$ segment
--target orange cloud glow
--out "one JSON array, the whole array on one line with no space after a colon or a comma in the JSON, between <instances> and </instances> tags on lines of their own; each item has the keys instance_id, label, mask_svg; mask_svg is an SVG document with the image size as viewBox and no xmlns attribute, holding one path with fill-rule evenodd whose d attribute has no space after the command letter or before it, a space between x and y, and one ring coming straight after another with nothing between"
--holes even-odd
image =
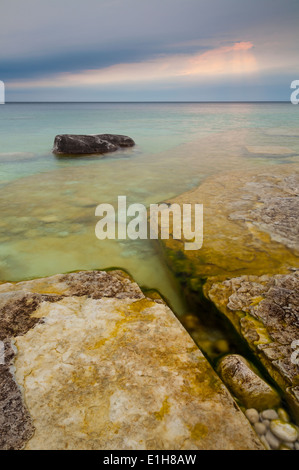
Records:
<instances>
[{"instance_id":1,"label":"orange cloud glow","mask_svg":"<svg viewBox=\"0 0 299 470\"><path fill-rule=\"evenodd\" d=\"M8 85L11 88L56 87L89 86L106 85L122 83L165 81L178 78L185 79L189 78L200 80L201 77L213 77L221 75L232 75L253 73L258 70L257 62L252 50L254 46L251 42L239 42L229 46L224 46L195 55L181 55L175 54L168 56L159 57L155 59L137 63L131 63L114 65L103 69L93 70L86 70L79 73L63 73L48 79L43 79L21 82L14 82Z\"/></svg>"},{"instance_id":2,"label":"orange cloud glow","mask_svg":"<svg viewBox=\"0 0 299 470\"><path fill-rule=\"evenodd\" d=\"M219 74L237 74L255 72L257 71L257 62L252 52L248 52L255 46L250 42L240 42L230 46L225 46L203 53L192 59L190 59L190 68L185 71L185 75L195 75L208 74L212 75Z\"/></svg>"}]
</instances>

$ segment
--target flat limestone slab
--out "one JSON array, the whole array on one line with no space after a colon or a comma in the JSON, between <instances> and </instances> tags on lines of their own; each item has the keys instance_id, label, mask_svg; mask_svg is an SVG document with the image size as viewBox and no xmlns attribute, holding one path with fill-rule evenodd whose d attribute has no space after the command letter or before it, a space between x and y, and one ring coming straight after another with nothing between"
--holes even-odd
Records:
<instances>
[{"instance_id":1,"label":"flat limestone slab","mask_svg":"<svg viewBox=\"0 0 299 470\"><path fill-rule=\"evenodd\" d=\"M246 148L247 152L254 155L267 156L285 156L296 155L296 152L290 148L286 147L276 146L247 146Z\"/></svg>"},{"instance_id":2,"label":"flat limestone slab","mask_svg":"<svg viewBox=\"0 0 299 470\"><path fill-rule=\"evenodd\" d=\"M273 128L265 130L265 134L273 136L280 136L295 137L299 137L299 128L289 127L287 128L283 127L279 127L277 128Z\"/></svg>"},{"instance_id":3,"label":"flat limestone slab","mask_svg":"<svg viewBox=\"0 0 299 470\"><path fill-rule=\"evenodd\" d=\"M0 429L0 448L53 449L187 449L261 449L262 445L244 415L239 409L218 377L177 319L161 299L147 298L135 283L122 271L104 272L96 271L54 276L49 278L13 284L0 284L0 338L6 344L6 364L1 366L0 405L3 417Z\"/></svg>"},{"instance_id":4,"label":"flat limestone slab","mask_svg":"<svg viewBox=\"0 0 299 470\"><path fill-rule=\"evenodd\" d=\"M298 218L299 206L298 192L299 184L298 167L294 165L269 165L268 169L257 174L257 171L246 172L236 171L212 176L197 188L166 202L181 204L204 204L204 237L202 249L195 251L185 251L184 246L185 240L176 240L171 237L167 240L161 240L161 245L164 249L169 263L177 275L189 283L192 290L202 290L202 279L217 281L244 275L284 274L288 272L289 267L298 267L299 241L299 222Z\"/></svg>"}]
</instances>

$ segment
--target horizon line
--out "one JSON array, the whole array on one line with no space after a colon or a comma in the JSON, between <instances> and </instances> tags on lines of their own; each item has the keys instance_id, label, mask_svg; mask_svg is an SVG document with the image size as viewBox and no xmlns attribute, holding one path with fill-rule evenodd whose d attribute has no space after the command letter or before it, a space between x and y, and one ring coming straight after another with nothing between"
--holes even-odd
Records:
<instances>
[{"instance_id":1,"label":"horizon line","mask_svg":"<svg viewBox=\"0 0 299 470\"><path fill-rule=\"evenodd\" d=\"M149 103L149 104L156 103L171 103L175 104L180 103L199 103L209 104L229 103L227 104L236 103L290 103L290 100L247 100L243 101L239 100L220 100L222 101L217 100L213 101L209 100L203 101L189 100L171 101L173 100L165 101L153 101L147 100L149 101L6 101L5 104L115 104L129 104L138 103L142 104Z\"/></svg>"}]
</instances>

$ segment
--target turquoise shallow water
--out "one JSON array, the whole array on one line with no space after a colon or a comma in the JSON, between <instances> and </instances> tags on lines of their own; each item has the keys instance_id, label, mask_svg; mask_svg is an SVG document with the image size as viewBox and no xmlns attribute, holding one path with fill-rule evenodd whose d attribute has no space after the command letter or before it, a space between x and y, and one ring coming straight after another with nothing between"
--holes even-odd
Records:
<instances>
[{"instance_id":1,"label":"turquoise shallow water","mask_svg":"<svg viewBox=\"0 0 299 470\"><path fill-rule=\"evenodd\" d=\"M5 162L1 169L1 180L15 178L57 169L68 165L68 162L54 160L51 153L54 136L60 133L119 133L133 136L137 144L137 150L143 153L158 153L172 148L180 144L214 133L246 128L299 127L298 107L285 103L274 104L222 103L100 103L53 103L15 104L11 103L0 107L0 153L21 152L34 153L37 158L33 161L27 161L27 165L16 165L12 158L12 163ZM82 160L76 162L70 161L71 166L89 164Z\"/></svg>"},{"instance_id":2,"label":"turquoise shallow water","mask_svg":"<svg viewBox=\"0 0 299 470\"><path fill-rule=\"evenodd\" d=\"M118 195L126 195L129 203L137 202L147 205L172 197L194 187L212 174L239 169L263 168L273 164L288 163L298 172L299 138L299 108L288 103L225 104L177 103L92 103L37 104L8 104L0 107L0 199L1 209L0 232L0 280L17 280L80 269L104 268L115 265L127 269L141 285L159 289L170 301L178 313L184 313L185 307L169 272L150 241L98 241L95 236L95 207L102 202L116 203ZM130 135L136 142L136 147L100 159L96 157L56 158L51 151L55 135L60 133L118 133ZM290 156L267 155L263 157L247 153L246 146L288 147L292 151Z\"/></svg>"}]
</instances>

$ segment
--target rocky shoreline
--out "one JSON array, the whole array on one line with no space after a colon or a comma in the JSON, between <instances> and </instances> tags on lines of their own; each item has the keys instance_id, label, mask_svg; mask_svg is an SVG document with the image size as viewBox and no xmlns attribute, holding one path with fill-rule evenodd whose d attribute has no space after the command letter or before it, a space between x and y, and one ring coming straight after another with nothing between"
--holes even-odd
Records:
<instances>
[{"instance_id":1,"label":"rocky shoreline","mask_svg":"<svg viewBox=\"0 0 299 470\"><path fill-rule=\"evenodd\" d=\"M298 364L292 362L292 345L298 339L299 323L299 270L287 275L267 276L258 277L252 276L246 276L231 279L220 284L213 284L207 294L220 311L230 319L237 330L266 369L272 378L282 391L298 423L299 421L299 398L298 375L299 369Z\"/></svg>"},{"instance_id":2,"label":"rocky shoreline","mask_svg":"<svg viewBox=\"0 0 299 470\"><path fill-rule=\"evenodd\" d=\"M209 305L231 322L232 327L249 348L261 370L266 372L286 401L295 422L299 423L299 395L298 390L299 365L292 362L292 346L299 337L299 290L298 277L299 231L298 222L299 204L298 197L299 177L286 165L272 166L268 173L258 174L252 172L245 175L236 172L211 177L198 188L167 202L180 204L189 203L204 203L204 244L202 250L195 252L184 252L183 247L184 240L162 240L161 245L165 258L182 285L191 302L195 300L197 309L205 308L205 316ZM278 448L273 439L272 448ZM231 392L236 396L236 389Z\"/></svg>"},{"instance_id":3,"label":"rocky shoreline","mask_svg":"<svg viewBox=\"0 0 299 470\"><path fill-rule=\"evenodd\" d=\"M121 271L92 271L75 273L16 283L3 283L0 287L0 335L6 346L6 364L1 366L0 405L2 420L0 431L0 449L152 449L156 450L235 449L263 449L263 445L219 378L180 323L161 298L147 297L127 274Z\"/></svg>"},{"instance_id":4,"label":"rocky shoreline","mask_svg":"<svg viewBox=\"0 0 299 470\"><path fill-rule=\"evenodd\" d=\"M211 177L198 188L167 202L188 203L203 203L205 208L205 232L203 250L184 252L183 241L170 239L161 241L164 256L191 302L196 301L195 313L181 321L201 348L197 338L200 316L212 314L211 307L226 320L254 357L254 365L246 355L232 354L225 338L216 338L215 347L217 352L209 358L214 370L160 296L144 292L124 271L86 271L15 283L0 282L0 339L5 345L5 363L0 366L1 449L241 449L298 450L299 394L299 366L292 360L293 346L298 339L299 324L298 225L298 195L299 179L288 166L281 165L262 175L231 173Z\"/></svg>"}]
</instances>

